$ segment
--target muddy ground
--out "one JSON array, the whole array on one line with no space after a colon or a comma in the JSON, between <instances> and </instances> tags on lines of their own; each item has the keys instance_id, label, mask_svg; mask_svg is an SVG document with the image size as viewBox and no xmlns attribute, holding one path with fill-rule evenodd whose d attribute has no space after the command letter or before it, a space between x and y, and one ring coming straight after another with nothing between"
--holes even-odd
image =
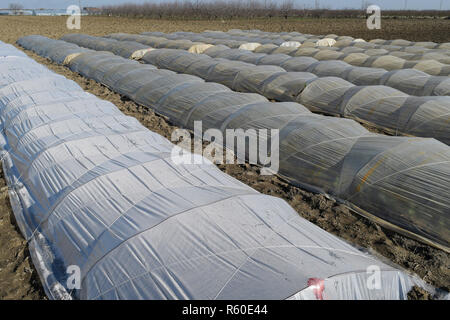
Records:
<instances>
[{"instance_id":1,"label":"muddy ground","mask_svg":"<svg viewBox=\"0 0 450 320\"><path fill-rule=\"evenodd\" d=\"M442 251L390 231L352 212L345 207L321 195L311 193L296 187L275 176L261 176L257 167L246 165L227 165L218 167L225 172L263 193L285 199L300 215L324 229L374 254L418 275L432 285L448 290L450 289L450 255ZM45 297L29 257L26 244L15 224L9 201L4 179L1 174L0 179L0 299L41 299ZM126 114L137 118L144 126L168 138L176 127L171 125L166 119L124 98L92 80L88 80L64 67L55 65L49 61L26 50L29 56L52 70L77 82L83 89L115 104ZM220 22L195 25L189 23L169 21L155 25L149 20L135 20L129 19L107 20L107 18L88 18L83 32L99 35L112 32L138 32L156 30L168 32L179 30L201 31L203 29L257 28L264 29L256 24L241 25L240 23L219 28ZM65 20L52 17L40 20L41 17L5 17L11 20L0 17L0 39L12 43L21 36L34 33L59 38L65 31ZM410 293L410 299L429 299L429 295L419 290ZM278 27L270 29L274 31L280 31ZM306 32L314 32L300 29L296 30ZM58 23L64 23L64 27L60 27ZM327 33L318 30L314 33Z\"/></svg>"}]
</instances>

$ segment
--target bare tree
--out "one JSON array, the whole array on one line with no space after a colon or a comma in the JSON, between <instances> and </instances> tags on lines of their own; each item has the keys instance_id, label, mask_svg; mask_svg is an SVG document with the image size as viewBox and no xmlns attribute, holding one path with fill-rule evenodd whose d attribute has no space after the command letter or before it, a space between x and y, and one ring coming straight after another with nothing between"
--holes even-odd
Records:
<instances>
[{"instance_id":1,"label":"bare tree","mask_svg":"<svg viewBox=\"0 0 450 320\"><path fill-rule=\"evenodd\" d=\"M22 4L16 3L10 3L9 6L9 8L15 15L19 13L19 11L23 9L24 8Z\"/></svg>"},{"instance_id":2,"label":"bare tree","mask_svg":"<svg viewBox=\"0 0 450 320\"><path fill-rule=\"evenodd\" d=\"M288 17L288 16L294 8L294 4L292 0L284 0L282 4L280 5L280 9L281 13L284 17L286 20Z\"/></svg>"},{"instance_id":3,"label":"bare tree","mask_svg":"<svg viewBox=\"0 0 450 320\"><path fill-rule=\"evenodd\" d=\"M101 13L108 16L146 17L160 19L216 19L227 20L243 18L286 18L291 17L332 18L365 18L365 10L355 9L332 10L327 6L321 6L319 0L315 0L316 8L311 5L308 7L296 8L293 0L163 0L158 3L147 2L143 4L126 4L101 7ZM450 15L450 11L425 10L421 11L410 11L399 10L395 11L384 11L386 16L435 16L446 17ZM370 0L361 0L362 7L366 6Z\"/></svg>"}]
</instances>

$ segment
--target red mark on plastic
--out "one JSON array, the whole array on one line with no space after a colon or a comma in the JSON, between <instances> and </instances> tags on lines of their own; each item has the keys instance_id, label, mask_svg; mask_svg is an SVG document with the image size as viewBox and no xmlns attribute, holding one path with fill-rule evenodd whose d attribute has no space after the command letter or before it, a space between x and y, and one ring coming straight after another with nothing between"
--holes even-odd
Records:
<instances>
[{"instance_id":1,"label":"red mark on plastic","mask_svg":"<svg viewBox=\"0 0 450 320\"><path fill-rule=\"evenodd\" d=\"M313 288L313 292L318 300L323 300L324 282L324 280L323 279L315 278L309 278L307 284L309 287Z\"/></svg>"}]
</instances>

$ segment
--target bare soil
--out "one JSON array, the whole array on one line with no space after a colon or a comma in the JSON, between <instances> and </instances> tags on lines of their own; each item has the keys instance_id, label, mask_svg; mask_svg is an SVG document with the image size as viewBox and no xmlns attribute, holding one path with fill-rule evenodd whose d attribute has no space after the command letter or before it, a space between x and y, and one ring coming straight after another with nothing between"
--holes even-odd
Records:
<instances>
[{"instance_id":1,"label":"bare soil","mask_svg":"<svg viewBox=\"0 0 450 320\"><path fill-rule=\"evenodd\" d=\"M8 193L8 189L4 178L3 171L0 165L0 299L41 299L45 298L42 287L30 257L25 239L22 236L18 228L13 214L11 208Z\"/></svg>"},{"instance_id":2,"label":"bare soil","mask_svg":"<svg viewBox=\"0 0 450 320\"><path fill-rule=\"evenodd\" d=\"M380 30L367 30L366 19L286 19L275 18L266 20L262 19L254 20L241 19L237 20L197 20L193 21L185 20L163 20L115 17L103 17L89 16L81 18L81 30L67 30L66 25L67 17L23 16L0 16L0 40L7 42L15 42L19 37L32 34L40 34L48 37L57 38L67 33L79 32L94 35L101 35L118 32L133 33L139 33L147 31L156 31L169 32L182 31L201 32L207 30L219 30L226 31L233 28L246 29L256 29L273 32L294 31L315 34L331 34L346 35L369 40L378 38L387 39L404 39L414 41L450 42L450 20L446 19L382 19Z\"/></svg>"},{"instance_id":3,"label":"bare soil","mask_svg":"<svg viewBox=\"0 0 450 320\"><path fill-rule=\"evenodd\" d=\"M319 194L315 194L294 186L276 176L260 176L258 166L244 165L218 165L221 170L263 193L285 199L300 215L313 223L351 243L418 275L430 284L448 291L450 290L450 254L385 229L361 216L357 215L344 206ZM29 257L26 244L15 224L9 201L4 179L1 174L0 179L0 299L41 299L45 297ZM277 31L281 31L282 25L264 27L258 23L237 21L236 24L216 22L202 22L188 23L184 21L159 21L132 19L116 19L86 17L82 23L82 32L98 35L114 32L139 32L155 30L168 32L180 30L200 31L204 29L226 30L232 28L248 29L255 28ZM29 56L52 70L77 82L84 90L113 103L123 112L138 119L144 126L170 139L171 133L176 128L164 117L158 115L146 108L138 105L92 80L87 79L61 66L56 65L29 51L25 51ZM0 40L13 43L19 37L28 34L41 34L56 38L67 32L65 28L65 20L57 17L4 17L0 17ZM429 299L430 295L419 288L410 291L409 299ZM306 31L298 27L297 31L316 33L328 33L320 29ZM343 29L342 34L358 35Z\"/></svg>"}]
</instances>

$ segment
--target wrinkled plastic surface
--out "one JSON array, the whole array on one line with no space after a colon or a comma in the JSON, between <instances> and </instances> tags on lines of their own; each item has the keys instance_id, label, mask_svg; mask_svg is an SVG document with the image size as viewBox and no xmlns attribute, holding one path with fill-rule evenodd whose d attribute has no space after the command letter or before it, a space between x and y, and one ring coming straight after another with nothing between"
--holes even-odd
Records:
<instances>
[{"instance_id":1,"label":"wrinkled plastic surface","mask_svg":"<svg viewBox=\"0 0 450 320\"><path fill-rule=\"evenodd\" d=\"M41 66L28 58L8 52L8 57L0 57L0 66L11 81L0 86L0 112L2 131L3 166L10 190L11 203L19 226L29 243L30 251L48 296L53 299L74 297L84 299L268 299L305 298L312 279L328 279L337 275L333 287L326 285L320 297L310 296L306 298L403 299L416 280L374 258L361 252L302 218L283 200L261 194L223 173L207 160L197 164L175 164L170 156L173 146L168 140L142 126L136 119L122 114L116 106L85 92L73 82L48 71L44 82ZM382 287L368 291L358 288L366 283L367 273L359 273L376 264L381 270ZM80 266L82 277L81 290L66 290L66 269L71 266ZM29 80L22 81L20 65L28 66ZM336 290L342 290L344 294L336 295ZM124 58L124 64L132 63Z\"/></svg>"},{"instance_id":2,"label":"wrinkled plastic surface","mask_svg":"<svg viewBox=\"0 0 450 320\"><path fill-rule=\"evenodd\" d=\"M295 49L283 47L270 43L264 44L254 50L255 53L274 54L283 54L295 57L309 57L315 59L314 61L332 60L345 61L348 65L348 67L359 68L362 75L367 71L367 67L373 68L382 71L385 73L392 70L397 71L414 68L427 74L430 81L423 83L422 90L416 90L417 85L414 80L403 76L402 83L409 83L401 88L407 91L409 86L415 87L411 90L404 92L415 95L448 95L450 91L450 86L447 81L444 85L446 94L443 94L443 90L433 91L437 84L444 81L443 77L435 77L438 76L448 76L450 71L450 50L441 53L432 51L421 55L402 52L401 48L395 48L396 51L390 51L383 49L375 49L373 44L358 42L346 42L342 45L337 47L316 47L315 42L311 42L313 47L308 47L306 41L299 49ZM150 35L151 33L143 33L148 35L145 41L143 35L114 34L109 36L119 40L144 41L150 44L155 43L155 38ZM157 39L161 39L161 36L167 37L173 39L180 37L185 37L191 39L199 39L206 43L214 44L218 43L212 38L206 38L199 35L174 33L172 34L160 34ZM347 72L341 72L340 77L349 80L346 76ZM369 79L366 83L354 83L358 85L367 84L374 84ZM174 40L166 40L165 46L158 46L165 48L169 42ZM365 49L356 47L365 45L369 47ZM380 73L377 84L383 84L379 82L382 75ZM233 37L230 34L225 37ZM293 71L304 71L302 70L290 70Z\"/></svg>"},{"instance_id":3,"label":"wrinkled plastic surface","mask_svg":"<svg viewBox=\"0 0 450 320\"><path fill-rule=\"evenodd\" d=\"M371 133L353 120L315 115L298 103L268 103L264 97L256 94L235 93L225 87L205 83L200 78L185 75L161 76L158 70L145 70L149 77L147 83L128 97L170 118L173 123L193 129L193 120L203 120L203 129L216 128L222 130L239 128L244 130L258 128L279 129L280 151L279 173L299 185L334 196L380 219L406 231L412 236L448 248L449 236L449 203L448 192L450 185L450 148L434 139L391 137ZM88 76L90 67L96 65L95 59L102 59L94 52L83 55L92 55L93 59L85 59L83 69L78 61L82 55L71 62L80 70L83 75ZM119 92L123 82L118 81L110 87ZM41 42L50 41L57 47L60 41L41 38ZM21 44L27 47L27 38L21 38ZM123 64L135 64L129 60L123 59ZM153 57L156 50L149 52ZM316 84L317 90L322 89Z\"/></svg>"},{"instance_id":4,"label":"wrinkled plastic surface","mask_svg":"<svg viewBox=\"0 0 450 320\"><path fill-rule=\"evenodd\" d=\"M292 58L284 54L270 55L257 59L257 66L246 62L227 60L233 58L239 60L243 57L248 61L247 57L252 54L240 49L230 49L214 53L215 58L208 58L208 50L202 55L192 54L186 51L170 49L152 50L142 58L143 60L160 68L169 69L176 72L192 74L208 81L221 83L237 91L259 93L270 99L281 101L298 101L313 111L351 118L374 125L395 135L402 134L435 138L450 145L450 97L417 97L408 95L398 90L383 85L357 86L336 76L345 73L356 82L361 82L363 77L367 81L375 75L383 75L380 81L410 90L415 89L402 83L401 79L408 78L420 88L420 81L412 77L419 77L423 85L429 81L429 77L417 70L401 70L394 73L377 73L377 69L369 69L374 72L362 75L366 70L359 70L342 61L324 61L307 65L302 70L310 72L288 72L278 66L289 67L288 59L302 59L302 57ZM69 40L87 46L85 38L91 41L96 38L83 35L71 35ZM318 79L314 74L323 77Z\"/></svg>"}]
</instances>

